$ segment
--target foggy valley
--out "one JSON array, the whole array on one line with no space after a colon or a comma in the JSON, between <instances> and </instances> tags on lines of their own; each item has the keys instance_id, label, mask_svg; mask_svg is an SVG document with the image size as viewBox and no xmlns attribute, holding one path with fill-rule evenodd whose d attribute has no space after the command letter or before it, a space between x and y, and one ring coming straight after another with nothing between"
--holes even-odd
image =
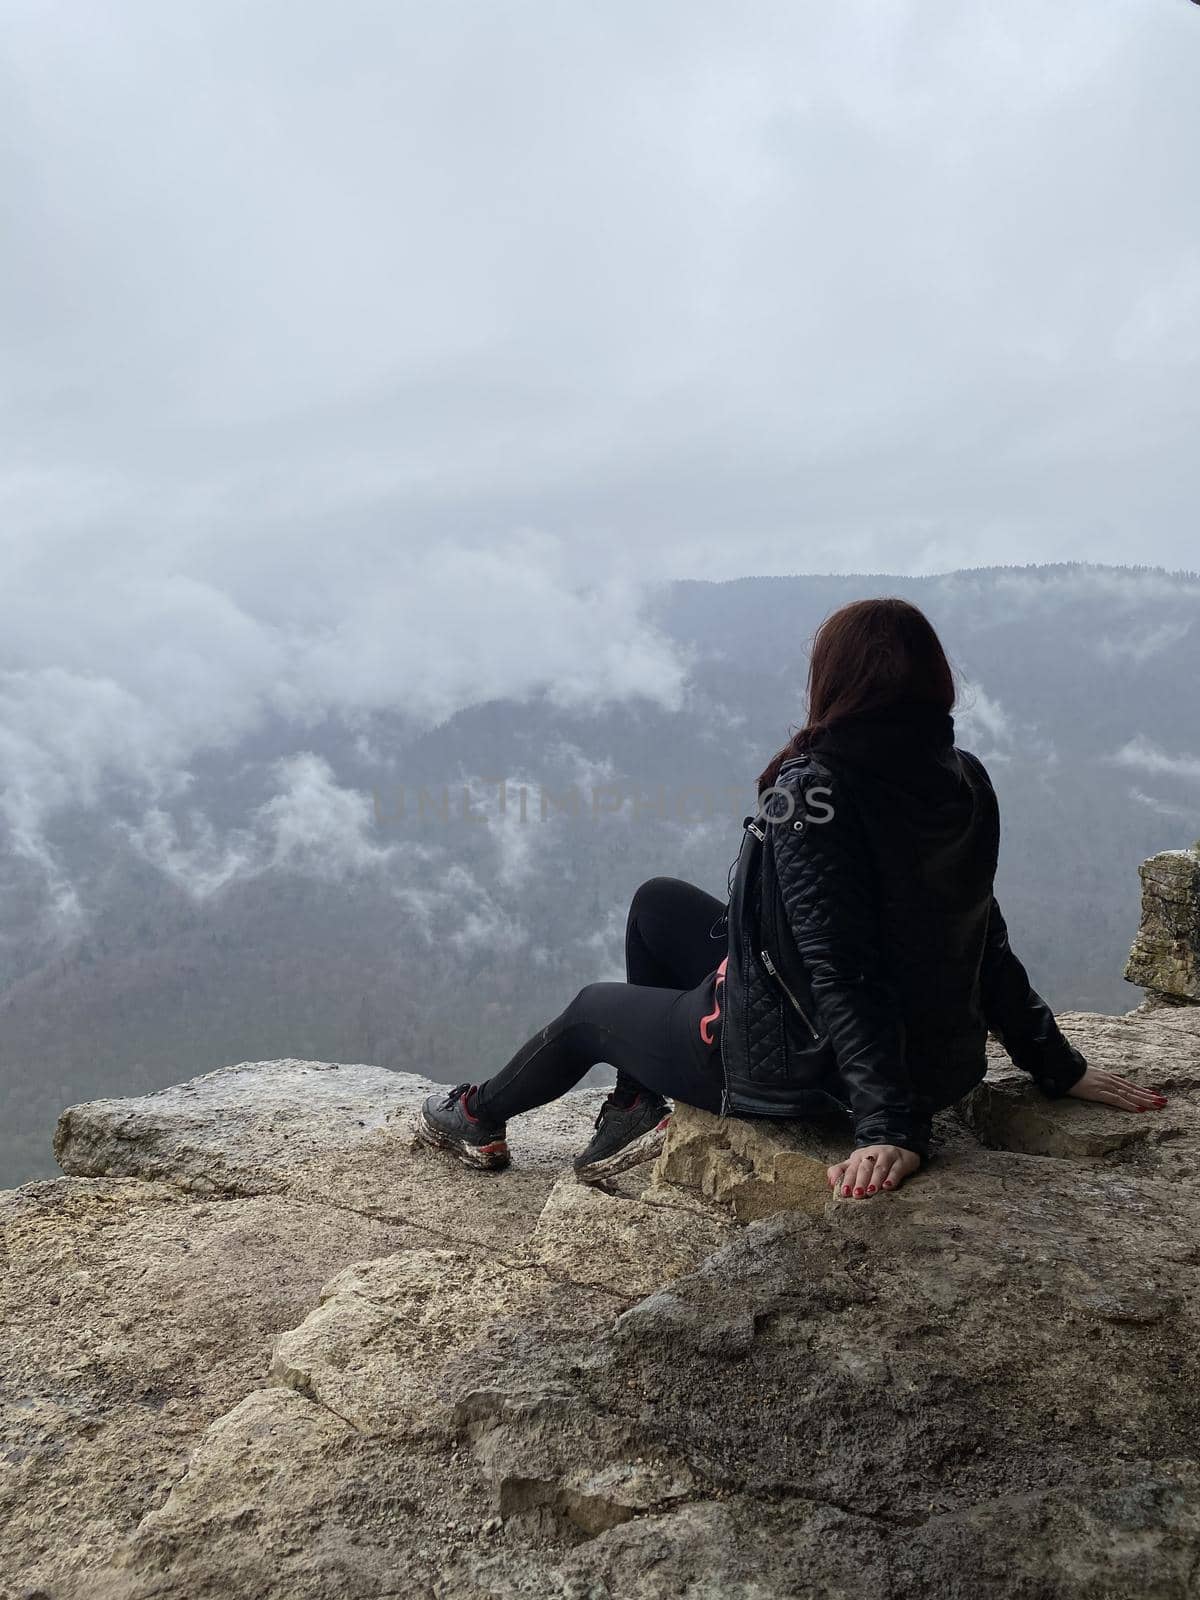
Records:
<instances>
[{"instance_id":1,"label":"foggy valley","mask_svg":"<svg viewBox=\"0 0 1200 1600\"><path fill-rule=\"evenodd\" d=\"M597 666L562 652L561 679L498 698L463 683L451 713L405 707L407 678L397 678L393 705L334 705L292 721L278 710L241 732L235 707L193 707L207 728L235 730L156 763L155 729L124 708L123 748L95 746L93 767L54 765L54 676L27 728L44 739L38 763L26 760L22 849L7 854L0 1031L0 1089L8 1113L0 1140L0 1185L54 1172L48 1132L65 1104L152 1089L229 1062L287 1056L384 1065L450 1082L494 1069L584 982L623 977L623 914L637 883L656 873L689 878L722 897L758 772L802 717L806 641L823 616L852 597L893 592L920 604L942 634L961 681L956 740L985 760L1000 797L1003 834L996 891L1032 980L1056 1009L1127 1010L1140 996L1120 975L1137 917L1139 861L1200 837L1200 576L1071 564L970 570L922 579L882 575L683 581L658 586L611 627L637 637L642 656L590 703L586 678Z\"/></svg>"}]
</instances>

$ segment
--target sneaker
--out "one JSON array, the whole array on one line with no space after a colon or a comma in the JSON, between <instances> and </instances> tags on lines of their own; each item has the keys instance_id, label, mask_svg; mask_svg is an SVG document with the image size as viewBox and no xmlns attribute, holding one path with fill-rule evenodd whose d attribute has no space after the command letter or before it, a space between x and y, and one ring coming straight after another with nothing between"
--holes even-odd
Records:
<instances>
[{"instance_id":1,"label":"sneaker","mask_svg":"<svg viewBox=\"0 0 1200 1600\"><path fill-rule=\"evenodd\" d=\"M477 1086L463 1083L443 1095L435 1094L427 1097L418 1111L415 1133L417 1141L432 1148L449 1150L468 1166L486 1170L497 1170L508 1167L510 1160L506 1139L506 1125L487 1122L472 1110Z\"/></svg>"},{"instance_id":2,"label":"sneaker","mask_svg":"<svg viewBox=\"0 0 1200 1600\"><path fill-rule=\"evenodd\" d=\"M640 1093L631 1101L621 1104L613 1093L604 1101L595 1122L596 1133L587 1147L572 1163L577 1180L588 1183L601 1181L638 1164L655 1159L663 1149L670 1112L669 1103L655 1095Z\"/></svg>"}]
</instances>

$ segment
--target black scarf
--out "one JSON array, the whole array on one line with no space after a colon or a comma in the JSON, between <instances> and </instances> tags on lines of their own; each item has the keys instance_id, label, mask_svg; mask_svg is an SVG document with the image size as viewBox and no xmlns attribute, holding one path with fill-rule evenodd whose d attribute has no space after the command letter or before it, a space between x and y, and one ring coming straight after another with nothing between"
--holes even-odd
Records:
<instances>
[{"instance_id":1,"label":"black scarf","mask_svg":"<svg viewBox=\"0 0 1200 1600\"><path fill-rule=\"evenodd\" d=\"M814 755L870 773L887 785L930 804L960 793L963 780L954 749L954 718L950 712L928 702L902 699L884 708L847 716L814 734L810 744Z\"/></svg>"}]
</instances>

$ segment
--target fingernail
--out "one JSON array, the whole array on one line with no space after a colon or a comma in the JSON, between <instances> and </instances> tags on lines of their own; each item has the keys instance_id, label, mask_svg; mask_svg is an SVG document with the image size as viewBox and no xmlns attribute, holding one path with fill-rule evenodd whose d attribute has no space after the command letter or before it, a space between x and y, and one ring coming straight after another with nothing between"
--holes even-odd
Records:
<instances>
[{"instance_id":1,"label":"fingernail","mask_svg":"<svg viewBox=\"0 0 1200 1600\"><path fill-rule=\"evenodd\" d=\"M851 1192L850 1186L847 1185L843 1187L842 1192L844 1196L849 1196Z\"/></svg>"},{"instance_id":2,"label":"fingernail","mask_svg":"<svg viewBox=\"0 0 1200 1600\"><path fill-rule=\"evenodd\" d=\"M857 1196L861 1196L864 1192L861 1187L856 1186L853 1193Z\"/></svg>"},{"instance_id":3,"label":"fingernail","mask_svg":"<svg viewBox=\"0 0 1200 1600\"><path fill-rule=\"evenodd\" d=\"M877 1186L874 1184L868 1185L867 1194L873 1194L876 1190Z\"/></svg>"},{"instance_id":4,"label":"fingernail","mask_svg":"<svg viewBox=\"0 0 1200 1600\"><path fill-rule=\"evenodd\" d=\"M891 1180L885 1180L883 1187L886 1189L891 1189L895 1186Z\"/></svg>"}]
</instances>

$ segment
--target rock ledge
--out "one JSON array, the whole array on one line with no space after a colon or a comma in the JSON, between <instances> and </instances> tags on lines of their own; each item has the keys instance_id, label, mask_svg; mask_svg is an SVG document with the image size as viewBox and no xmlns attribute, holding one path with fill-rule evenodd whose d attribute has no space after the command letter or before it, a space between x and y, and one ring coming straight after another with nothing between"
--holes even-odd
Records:
<instances>
[{"instance_id":1,"label":"rock ledge","mask_svg":"<svg viewBox=\"0 0 1200 1600\"><path fill-rule=\"evenodd\" d=\"M0 1597L324 1600L392 1594L592 1600L769 1600L827 1595L1185 1600L1200 1563L1200 1007L1145 1004L1123 1017L1065 1016L1061 1023L1091 1060L1167 1090L1167 1111L1136 1117L1042 1097L1000 1059L968 1105L938 1124L935 1160L897 1193L854 1203L830 1195L824 1167L846 1149L836 1130L729 1122L681 1109L661 1159L602 1191L575 1184L567 1163L587 1139L600 1091L579 1092L510 1128L515 1167L503 1175L475 1174L411 1143L411 1115L427 1083L370 1067L293 1061L242 1064L140 1100L101 1102L64 1113L57 1148L71 1175L1 1196Z\"/></svg>"}]
</instances>

